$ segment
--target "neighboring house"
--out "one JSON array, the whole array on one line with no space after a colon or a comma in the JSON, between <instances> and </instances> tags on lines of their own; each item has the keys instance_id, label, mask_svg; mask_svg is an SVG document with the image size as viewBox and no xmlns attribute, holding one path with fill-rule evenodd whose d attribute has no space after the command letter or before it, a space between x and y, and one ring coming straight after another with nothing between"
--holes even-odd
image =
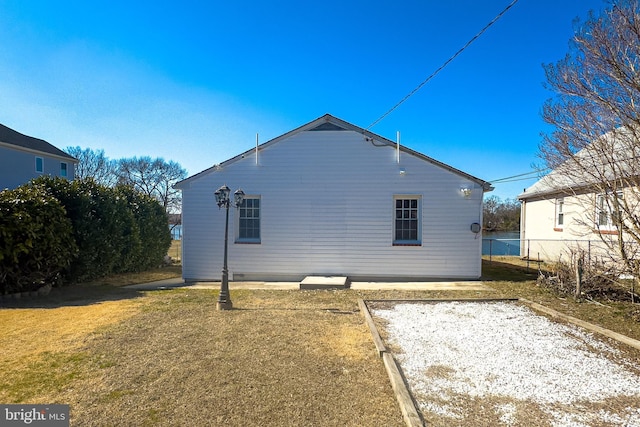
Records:
<instances>
[{"instance_id":1,"label":"neighboring house","mask_svg":"<svg viewBox=\"0 0 640 427\"><path fill-rule=\"evenodd\" d=\"M356 279L404 279L425 280L439 278L479 279L481 272L481 230L483 193L492 189L489 183L365 130L330 115L326 115L175 184L183 193L183 276L186 281L220 280L223 263L225 212L216 205L214 192L225 183L233 192L239 188L247 195L240 209L230 208L229 239L229 273L233 280L300 280L309 275L338 275Z\"/></svg>"},{"instance_id":2,"label":"neighboring house","mask_svg":"<svg viewBox=\"0 0 640 427\"><path fill-rule=\"evenodd\" d=\"M621 128L599 137L592 143L578 152L557 168L542 178L518 196L521 203L521 227L520 231L521 245L520 255L534 259L569 261L581 253L591 260L603 261L619 260L618 245L625 245L628 255L637 251L616 224L616 212L622 212L622 216L636 215L639 198L637 181L640 176L640 164L637 160L638 156L629 154L637 149L636 136Z\"/></svg>"},{"instance_id":3,"label":"neighboring house","mask_svg":"<svg viewBox=\"0 0 640 427\"><path fill-rule=\"evenodd\" d=\"M44 174L64 177L70 180L74 179L75 166L78 160L52 145L44 140L28 136L0 124L0 190L7 188L12 189Z\"/></svg>"},{"instance_id":4,"label":"neighboring house","mask_svg":"<svg viewBox=\"0 0 640 427\"><path fill-rule=\"evenodd\" d=\"M601 242L600 237L593 233L591 228L584 229L584 225L577 223L578 219L591 214L582 207L583 198L594 196L589 193L581 196L566 194L562 188L556 188L549 184L553 183L554 173L552 172L519 195L518 198L521 202L520 241L520 256L532 259L537 259L557 261L563 259L567 261L571 259L572 253L581 248L590 251L592 245L597 247Z\"/></svg>"}]
</instances>

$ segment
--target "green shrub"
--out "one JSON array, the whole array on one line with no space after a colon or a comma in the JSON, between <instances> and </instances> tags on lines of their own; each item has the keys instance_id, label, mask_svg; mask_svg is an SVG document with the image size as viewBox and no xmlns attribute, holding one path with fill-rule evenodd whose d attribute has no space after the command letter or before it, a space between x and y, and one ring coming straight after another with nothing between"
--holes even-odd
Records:
<instances>
[{"instance_id":1,"label":"green shrub","mask_svg":"<svg viewBox=\"0 0 640 427\"><path fill-rule=\"evenodd\" d=\"M111 274L114 270L119 260L120 247L117 232L118 214L114 201L109 189L96 183L91 179L84 179L72 181L56 177L44 176L32 181L32 185L41 186L64 205L73 228L73 236L78 247L78 256L65 272L65 280L71 282L85 281Z\"/></svg>"},{"instance_id":2,"label":"green shrub","mask_svg":"<svg viewBox=\"0 0 640 427\"><path fill-rule=\"evenodd\" d=\"M125 200L129 208L132 212L139 231L141 245L139 254L136 258L137 262L136 271L144 270L161 265L166 254L171 244L171 235L168 226L168 218L165 211L158 201L149 196L136 191L131 186L117 186L116 191L121 201Z\"/></svg>"},{"instance_id":3,"label":"green shrub","mask_svg":"<svg viewBox=\"0 0 640 427\"><path fill-rule=\"evenodd\" d=\"M161 264L171 242L167 216L162 207L155 199L144 195L124 185L112 188L101 185L89 178L72 181L53 177L42 177L33 181L31 185L40 186L60 201L65 208L72 225L74 238L78 248L78 255L65 272L65 280L69 282L78 282L91 280L115 273L141 271Z\"/></svg>"},{"instance_id":4,"label":"green shrub","mask_svg":"<svg viewBox=\"0 0 640 427\"><path fill-rule=\"evenodd\" d=\"M72 235L72 227L64 208L59 202L40 187L26 185L13 190L0 191L0 293L10 293L34 291L46 284L55 284L60 281L62 271L69 266L78 250Z\"/></svg>"}]
</instances>

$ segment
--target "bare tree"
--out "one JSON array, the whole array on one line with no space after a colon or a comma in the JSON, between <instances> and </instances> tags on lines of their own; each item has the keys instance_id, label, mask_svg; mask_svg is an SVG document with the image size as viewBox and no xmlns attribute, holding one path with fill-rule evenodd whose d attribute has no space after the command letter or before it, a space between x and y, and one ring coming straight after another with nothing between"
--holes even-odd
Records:
<instances>
[{"instance_id":1,"label":"bare tree","mask_svg":"<svg viewBox=\"0 0 640 427\"><path fill-rule=\"evenodd\" d=\"M551 133L544 135L540 148L540 157L554 171L545 178L547 187L557 189L569 197L575 208L594 213L580 218L583 232L599 235L608 255L625 267L636 279L640 278L640 50L640 6L638 0L620 0L611 3L609 7L598 14L591 12L586 22L576 22L576 33L569 46L569 52L564 59L545 67L548 88L556 93L555 97L547 101L543 108L543 119L554 128ZM615 232L600 232L604 223L610 225Z\"/></svg>"},{"instance_id":2,"label":"bare tree","mask_svg":"<svg viewBox=\"0 0 640 427\"><path fill-rule=\"evenodd\" d=\"M79 160L79 162L76 166L75 171L75 177L80 179L85 178L92 178L99 183L108 186L114 186L118 179L117 172L117 162L106 157L104 150L93 150L89 148L83 149L78 146L65 148L65 152Z\"/></svg>"},{"instance_id":3,"label":"bare tree","mask_svg":"<svg viewBox=\"0 0 640 427\"><path fill-rule=\"evenodd\" d=\"M156 199L161 203L167 213L177 213L181 211L181 191L173 189L173 185L180 180L185 178L187 174L186 170L181 167L179 163L172 161L166 161L161 158L152 159L151 157L145 156L143 157L123 158L118 161L118 169L119 183L133 186L135 189Z\"/></svg>"},{"instance_id":4,"label":"bare tree","mask_svg":"<svg viewBox=\"0 0 640 427\"><path fill-rule=\"evenodd\" d=\"M483 228L487 231L518 231L520 223L520 202L510 199L502 200L497 196L488 196L483 202Z\"/></svg>"}]
</instances>

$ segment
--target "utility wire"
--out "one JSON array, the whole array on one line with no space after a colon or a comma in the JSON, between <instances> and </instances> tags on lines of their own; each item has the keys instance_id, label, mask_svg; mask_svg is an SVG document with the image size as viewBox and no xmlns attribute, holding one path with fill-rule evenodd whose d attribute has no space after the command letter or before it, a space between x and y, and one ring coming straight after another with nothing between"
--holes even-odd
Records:
<instances>
[{"instance_id":1,"label":"utility wire","mask_svg":"<svg viewBox=\"0 0 640 427\"><path fill-rule=\"evenodd\" d=\"M508 181L515 180L515 178L527 179L531 179L531 177L526 177L530 175L535 175L544 173L549 170L549 168L545 168L543 169L539 169L525 173L520 174L507 177L494 180L490 180L491 183L495 183L504 182Z\"/></svg>"},{"instance_id":2,"label":"utility wire","mask_svg":"<svg viewBox=\"0 0 640 427\"><path fill-rule=\"evenodd\" d=\"M491 181L492 186L493 184L497 185L502 184L513 182L523 181L527 181L533 179L533 177L526 177L522 178L516 178L508 180L502 180L497 182Z\"/></svg>"},{"instance_id":3,"label":"utility wire","mask_svg":"<svg viewBox=\"0 0 640 427\"><path fill-rule=\"evenodd\" d=\"M448 59L436 70L400 101L365 129L369 130L382 120L422 88L427 83L433 78L477 39L491 26L496 22L512 7L519 1L517 0L513 0L512 2L479 32L472 38L461 48L453 55Z\"/></svg>"}]
</instances>

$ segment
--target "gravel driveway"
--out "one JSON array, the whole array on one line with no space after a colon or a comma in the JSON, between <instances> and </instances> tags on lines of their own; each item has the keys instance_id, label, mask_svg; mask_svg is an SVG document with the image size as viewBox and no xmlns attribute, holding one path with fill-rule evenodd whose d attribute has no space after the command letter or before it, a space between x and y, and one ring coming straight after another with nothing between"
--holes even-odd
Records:
<instances>
[{"instance_id":1,"label":"gravel driveway","mask_svg":"<svg viewBox=\"0 0 640 427\"><path fill-rule=\"evenodd\" d=\"M436 303L399 303L391 307L371 307L374 318L382 319L384 336L403 372L419 408L429 425L584 426L640 426L640 368L638 358L614 342L606 341L577 327L554 322L515 302L440 302Z\"/></svg>"}]
</instances>

